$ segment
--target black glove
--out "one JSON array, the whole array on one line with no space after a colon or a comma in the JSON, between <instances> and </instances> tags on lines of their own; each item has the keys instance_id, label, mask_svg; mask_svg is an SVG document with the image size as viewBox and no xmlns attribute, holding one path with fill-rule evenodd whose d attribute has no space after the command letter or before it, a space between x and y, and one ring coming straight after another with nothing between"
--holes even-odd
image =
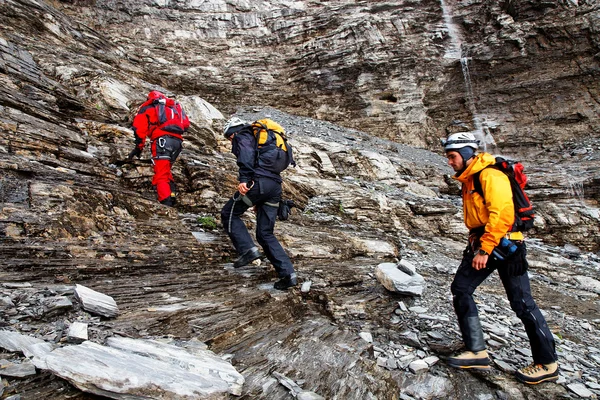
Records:
<instances>
[{"instance_id":1,"label":"black glove","mask_svg":"<svg viewBox=\"0 0 600 400\"><path fill-rule=\"evenodd\" d=\"M128 157L129 160L131 160L135 157L140 158L142 151L143 150L136 146L129 154Z\"/></svg>"},{"instance_id":2,"label":"black glove","mask_svg":"<svg viewBox=\"0 0 600 400\"><path fill-rule=\"evenodd\" d=\"M290 214L291 214L291 208L296 206L293 200L281 200L279 204L278 213L278 219L284 221L288 219Z\"/></svg>"}]
</instances>

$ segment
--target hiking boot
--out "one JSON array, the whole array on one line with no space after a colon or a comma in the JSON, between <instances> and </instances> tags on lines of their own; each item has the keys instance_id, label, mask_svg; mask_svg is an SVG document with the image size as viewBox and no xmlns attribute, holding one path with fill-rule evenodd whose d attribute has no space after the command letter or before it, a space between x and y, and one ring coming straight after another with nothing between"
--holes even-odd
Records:
<instances>
[{"instance_id":1,"label":"hiking boot","mask_svg":"<svg viewBox=\"0 0 600 400\"><path fill-rule=\"evenodd\" d=\"M554 381L558 379L558 374L559 370L557 362L547 364L539 364L533 363L527 366L516 371L516 378L521 382L529 384L538 384L547 381Z\"/></svg>"},{"instance_id":2,"label":"hiking boot","mask_svg":"<svg viewBox=\"0 0 600 400\"><path fill-rule=\"evenodd\" d=\"M171 196L159 202L162 204L171 207L175 207L177 201L175 196Z\"/></svg>"},{"instance_id":3,"label":"hiking boot","mask_svg":"<svg viewBox=\"0 0 600 400\"><path fill-rule=\"evenodd\" d=\"M252 262L253 261L262 257L262 255L259 251L257 247L253 247L245 252L238 258L234 261L233 266L235 268L239 268L244 266Z\"/></svg>"},{"instance_id":4,"label":"hiking boot","mask_svg":"<svg viewBox=\"0 0 600 400\"><path fill-rule=\"evenodd\" d=\"M455 356L449 357L447 361L450 366L457 368L468 369L468 368L483 369L490 369L490 360L486 350L482 350L477 352L465 351Z\"/></svg>"},{"instance_id":5,"label":"hiking boot","mask_svg":"<svg viewBox=\"0 0 600 400\"><path fill-rule=\"evenodd\" d=\"M274 283L274 288L278 290L287 290L288 288L296 286L298 284L297 279L297 277L295 273L292 274L284 277Z\"/></svg>"}]
</instances>

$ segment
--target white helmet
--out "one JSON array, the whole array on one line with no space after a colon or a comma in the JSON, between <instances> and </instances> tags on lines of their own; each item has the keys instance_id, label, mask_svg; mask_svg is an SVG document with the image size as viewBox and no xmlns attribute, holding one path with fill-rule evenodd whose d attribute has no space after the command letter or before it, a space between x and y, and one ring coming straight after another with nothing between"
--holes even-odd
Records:
<instances>
[{"instance_id":1,"label":"white helmet","mask_svg":"<svg viewBox=\"0 0 600 400\"><path fill-rule=\"evenodd\" d=\"M248 122L241 119L237 117L233 117L229 119L229 120L226 124L223 131L225 136L225 137L229 137L243 126L248 124ZM234 128L238 127L237 128L239 129L232 129Z\"/></svg>"},{"instance_id":2,"label":"white helmet","mask_svg":"<svg viewBox=\"0 0 600 400\"><path fill-rule=\"evenodd\" d=\"M445 153L452 150L456 151L462 148L466 147L470 147L477 151L480 141L476 139L472 133L468 132L461 132L450 135L447 139L441 139L441 143L444 148Z\"/></svg>"}]
</instances>

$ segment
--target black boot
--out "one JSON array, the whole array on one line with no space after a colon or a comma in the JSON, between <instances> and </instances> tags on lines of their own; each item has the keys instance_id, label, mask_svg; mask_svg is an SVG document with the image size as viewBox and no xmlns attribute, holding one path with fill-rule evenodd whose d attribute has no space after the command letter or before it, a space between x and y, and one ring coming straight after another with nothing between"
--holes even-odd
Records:
<instances>
[{"instance_id":1,"label":"black boot","mask_svg":"<svg viewBox=\"0 0 600 400\"><path fill-rule=\"evenodd\" d=\"M490 361L486 349L486 344L484 339L483 332L479 318L476 316L465 317L459 320L459 324L465 345L467 350L454 356L448 357L448 364L453 367L458 368L490 369Z\"/></svg>"},{"instance_id":2,"label":"black boot","mask_svg":"<svg viewBox=\"0 0 600 400\"><path fill-rule=\"evenodd\" d=\"M459 368L490 369L490 360L486 350L482 350L477 352L465 351L459 354L452 356L448 358L448 365L449 365L455 368Z\"/></svg>"},{"instance_id":3,"label":"black boot","mask_svg":"<svg viewBox=\"0 0 600 400\"><path fill-rule=\"evenodd\" d=\"M235 268L239 268L244 266L259 258L263 257L263 256L259 251L257 247L253 247L245 252L238 258L234 261L233 266Z\"/></svg>"},{"instance_id":4,"label":"black boot","mask_svg":"<svg viewBox=\"0 0 600 400\"><path fill-rule=\"evenodd\" d=\"M176 198L175 196L171 196L159 202L162 204L170 207L174 207L176 203Z\"/></svg>"},{"instance_id":5,"label":"black boot","mask_svg":"<svg viewBox=\"0 0 600 400\"><path fill-rule=\"evenodd\" d=\"M275 289L280 290L287 290L288 288L296 286L298 284L297 277L295 273L292 274L287 276L286 276L275 282L274 287Z\"/></svg>"}]
</instances>

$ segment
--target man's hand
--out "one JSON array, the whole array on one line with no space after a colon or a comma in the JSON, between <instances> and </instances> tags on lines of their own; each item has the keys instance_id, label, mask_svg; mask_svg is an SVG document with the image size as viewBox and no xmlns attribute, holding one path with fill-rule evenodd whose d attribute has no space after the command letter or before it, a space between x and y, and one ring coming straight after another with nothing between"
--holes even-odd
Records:
<instances>
[{"instance_id":1,"label":"man's hand","mask_svg":"<svg viewBox=\"0 0 600 400\"><path fill-rule=\"evenodd\" d=\"M250 189L253 185L252 185L249 187L248 187L246 182L240 182L238 186L238 191L239 191L241 195L245 195Z\"/></svg>"},{"instance_id":2,"label":"man's hand","mask_svg":"<svg viewBox=\"0 0 600 400\"><path fill-rule=\"evenodd\" d=\"M477 270L485 269L489 256L487 255L476 254L474 258L472 263L472 267Z\"/></svg>"},{"instance_id":3,"label":"man's hand","mask_svg":"<svg viewBox=\"0 0 600 400\"><path fill-rule=\"evenodd\" d=\"M131 160L135 157L140 158L142 151L143 150L136 146L129 154L128 157L129 160Z\"/></svg>"}]
</instances>

